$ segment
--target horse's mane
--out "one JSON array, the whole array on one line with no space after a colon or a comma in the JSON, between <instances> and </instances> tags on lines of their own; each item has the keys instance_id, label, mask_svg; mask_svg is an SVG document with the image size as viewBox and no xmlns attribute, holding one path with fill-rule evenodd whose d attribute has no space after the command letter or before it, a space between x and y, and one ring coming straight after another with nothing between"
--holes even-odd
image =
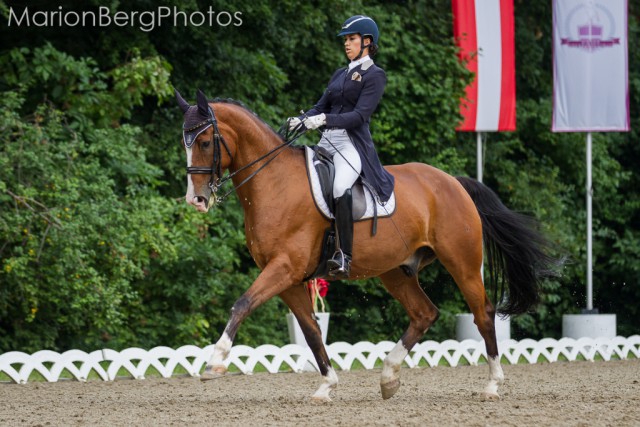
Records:
<instances>
[{"instance_id":1,"label":"horse's mane","mask_svg":"<svg viewBox=\"0 0 640 427\"><path fill-rule=\"evenodd\" d=\"M243 109L251 115L256 118L265 125L266 125L269 130L282 141L284 142L285 140L283 135L273 129L270 124L263 120L259 115L249 108L241 101L230 98L214 98L208 102L217 103L229 104L237 106ZM290 146L293 148L303 148L296 146Z\"/></svg>"}]
</instances>

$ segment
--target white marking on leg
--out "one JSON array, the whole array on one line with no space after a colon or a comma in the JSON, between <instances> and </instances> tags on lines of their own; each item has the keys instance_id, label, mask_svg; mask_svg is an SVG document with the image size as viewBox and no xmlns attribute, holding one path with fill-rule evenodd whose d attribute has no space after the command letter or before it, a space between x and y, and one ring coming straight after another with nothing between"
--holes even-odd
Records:
<instances>
[{"instance_id":1,"label":"white marking on leg","mask_svg":"<svg viewBox=\"0 0 640 427\"><path fill-rule=\"evenodd\" d=\"M494 357L488 357L488 362L490 370L489 382L485 389L485 397L489 399L499 399L498 388L504 381L504 374L502 368L500 364L500 356Z\"/></svg>"},{"instance_id":2,"label":"white marking on leg","mask_svg":"<svg viewBox=\"0 0 640 427\"><path fill-rule=\"evenodd\" d=\"M382 397L386 400L392 397L400 387L399 373L402 362L408 353L408 350L400 340L387 356L384 361L380 384Z\"/></svg>"},{"instance_id":3,"label":"white marking on leg","mask_svg":"<svg viewBox=\"0 0 640 427\"><path fill-rule=\"evenodd\" d=\"M320 401L331 401L330 392L335 389L338 383L338 377L335 371L332 367L329 367L327 374L324 378L323 382L315 393L312 397L312 399Z\"/></svg>"},{"instance_id":4,"label":"white marking on leg","mask_svg":"<svg viewBox=\"0 0 640 427\"><path fill-rule=\"evenodd\" d=\"M403 341L399 341L385 358L381 378L381 384L385 384L398 379L401 365L408 353L408 350L404 346Z\"/></svg>"},{"instance_id":5,"label":"white marking on leg","mask_svg":"<svg viewBox=\"0 0 640 427\"><path fill-rule=\"evenodd\" d=\"M214 351L208 364L208 368L210 366L215 368L218 367L224 367L224 361L227 357L230 351L232 346L232 342L230 338L225 331L214 347Z\"/></svg>"}]
</instances>

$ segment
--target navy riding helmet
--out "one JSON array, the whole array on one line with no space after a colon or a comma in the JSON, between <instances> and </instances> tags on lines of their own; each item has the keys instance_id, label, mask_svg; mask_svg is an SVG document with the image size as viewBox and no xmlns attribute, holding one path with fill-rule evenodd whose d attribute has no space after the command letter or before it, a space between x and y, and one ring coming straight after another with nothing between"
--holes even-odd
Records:
<instances>
[{"instance_id":1,"label":"navy riding helmet","mask_svg":"<svg viewBox=\"0 0 640 427\"><path fill-rule=\"evenodd\" d=\"M346 20L337 36L343 36L351 34L360 34L363 38L366 36L371 36L373 40L373 44L377 46L379 35L378 27L372 18L362 15L356 15Z\"/></svg>"}]
</instances>

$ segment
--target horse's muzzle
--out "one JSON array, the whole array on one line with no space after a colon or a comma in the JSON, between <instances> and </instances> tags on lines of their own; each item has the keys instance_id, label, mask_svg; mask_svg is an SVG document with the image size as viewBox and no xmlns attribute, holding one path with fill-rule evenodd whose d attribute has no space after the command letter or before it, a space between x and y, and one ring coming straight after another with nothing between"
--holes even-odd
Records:
<instances>
[{"instance_id":1,"label":"horse's muzzle","mask_svg":"<svg viewBox=\"0 0 640 427\"><path fill-rule=\"evenodd\" d=\"M201 196L196 196L191 198L189 197L186 198L186 202L191 205L195 207L198 211L203 212L207 212L209 208L209 198Z\"/></svg>"}]
</instances>

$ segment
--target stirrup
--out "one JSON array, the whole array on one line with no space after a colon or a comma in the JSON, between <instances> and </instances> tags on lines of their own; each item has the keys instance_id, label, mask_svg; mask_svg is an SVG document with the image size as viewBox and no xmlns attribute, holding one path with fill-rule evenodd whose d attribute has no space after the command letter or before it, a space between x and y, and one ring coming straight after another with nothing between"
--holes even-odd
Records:
<instances>
[{"instance_id":1,"label":"stirrup","mask_svg":"<svg viewBox=\"0 0 640 427\"><path fill-rule=\"evenodd\" d=\"M331 259L327 261L327 265L329 269L328 273L329 277L340 279L348 279L350 272L350 266L351 260L349 256L345 254L342 250L337 250Z\"/></svg>"}]
</instances>

